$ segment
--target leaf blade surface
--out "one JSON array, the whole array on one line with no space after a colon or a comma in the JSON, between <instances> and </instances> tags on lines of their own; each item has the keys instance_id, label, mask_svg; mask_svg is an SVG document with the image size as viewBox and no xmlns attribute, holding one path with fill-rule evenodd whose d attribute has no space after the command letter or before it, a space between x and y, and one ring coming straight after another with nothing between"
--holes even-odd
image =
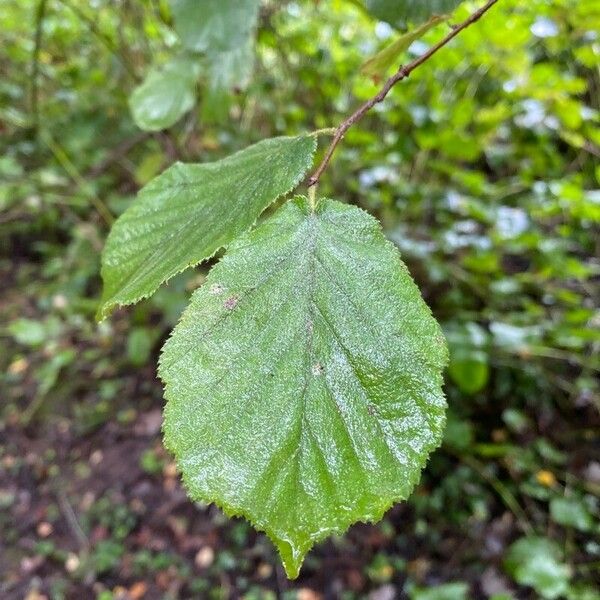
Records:
<instances>
[{"instance_id":1,"label":"leaf blade surface","mask_svg":"<svg viewBox=\"0 0 600 600\"><path fill-rule=\"evenodd\" d=\"M195 296L162 352L159 373L165 385L164 443L175 454L191 497L219 504L228 514L243 515L275 542L289 576L296 577L305 554L314 543L357 522L378 520L393 503L409 496L430 451L439 444L444 422L445 399L441 390L441 372L448 356L441 332L394 247L384 239L378 223L360 209L329 200L322 200L313 214L306 199L296 198L254 230L236 241Z\"/></svg>"},{"instance_id":2,"label":"leaf blade surface","mask_svg":"<svg viewBox=\"0 0 600 600\"><path fill-rule=\"evenodd\" d=\"M264 209L279 197L291 191L300 181L311 165L316 143L315 135L266 139L218 162L198 164L175 163L141 190L134 202L113 225L102 256L102 275L104 287L98 318L103 319L117 306L131 304L152 294L161 284L180 272L210 257L253 224Z\"/></svg>"}]
</instances>

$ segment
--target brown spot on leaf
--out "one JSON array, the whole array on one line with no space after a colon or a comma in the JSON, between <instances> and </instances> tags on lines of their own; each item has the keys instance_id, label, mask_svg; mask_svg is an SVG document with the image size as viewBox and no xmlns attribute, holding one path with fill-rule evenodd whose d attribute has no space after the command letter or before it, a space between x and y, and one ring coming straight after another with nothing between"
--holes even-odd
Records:
<instances>
[{"instance_id":1,"label":"brown spot on leaf","mask_svg":"<svg viewBox=\"0 0 600 600\"><path fill-rule=\"evenodd\" d=\"M233 295L226 299L224 303L224 307L228 310L232 310L237 306L239 299L237 295Z\"/></svg>"}]
</instances>

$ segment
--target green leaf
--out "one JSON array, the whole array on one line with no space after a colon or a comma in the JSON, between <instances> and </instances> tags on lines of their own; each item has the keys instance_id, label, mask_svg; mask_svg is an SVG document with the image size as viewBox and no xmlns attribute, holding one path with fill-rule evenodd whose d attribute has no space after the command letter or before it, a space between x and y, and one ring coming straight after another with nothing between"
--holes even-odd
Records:
<instances>
[{"instance_id":1,"label":"green leaf","mask_svg":"<svg viewBox=\"0 0 600 600\"><path fill-rule=\"evenodd\" d=\"M137 327L132 329L127 339L127 355L130 362L134 365L139 367L144 365L149 360L154 342L154 337L151 329L144 327Z\"/></svg>"},{"instance_id":2,"label":"green leaf","mask_svg":"<svg viewBox=\"0 0 600 600\"><path fill-rule=\"evenodd\" d=\"M44 362L39 368L36 374L36 379L38 383L38 388L37 393L43 396L49 392L54 386L62 369L72 363L78 355L73 348L68 349L61 350Z\"/></svg>"},{"instance_id":3,"label":"green leaf","mask_svg":"<svg viewBox=\"0 0 600 600\"><path fill-rule=\"evenodd\" d=\"M552 599L562 597L568 589L571 576L571 571L568 565L561 562L562 553L560 547L554 542L546 538L532 536L519 539L509 548L505 561L505 568L515 581L521 585L533 587L543 598Z\"/></svg>"},{"instance_id":4,"label":"green leaf","mask_svg":"<svg viewBox=\"0 0 600 600\"><path fill-rule=\"evenodd\" d=\"M18 343L29 346L41 346L46 340L48 336L46 327L43 322L25 318L21 318L11 322L8 326L8 331Z\"/></svg>"},{"instance_id":5,"label":"green leaf","mask_svg":"<svg viewBox=\"0 0 600 600\"><path fill-rule=\"evenodd\" d=\"M183 44L188 50L205 54L207 60L209 89L214 94L215 90L221 90L246 87L253 65L253 38L257 23L260 0L171 0L175 29Z\"/></svg>"},{"instance_id":6,"label":"green leaf","mask_svg":"<svg viewBox=\"0 0 600 600\"><path fill-rule=\"evenodd\" d=\"M582 498L553 498L550 503L550 514L553 521L562 525L575 528L584 531L591 531L594 527L594 519Z\"/></svg>"},{"instance_id":7,"label":"green leaf","mask_svg":"<svg viewBox=\"0 0 600 600\"><path fill-rule=\"evenodd\" d=\"M218 504L229 515L242 515L268 534L278 548L289 577L297 577L304 556L315 543L357 521L377 521L392 504L408 497L430 452L440 444L445 410L441 372L448 358L443 334L393 245L385 239L376 220L359 209L330 200L320 200L314 213L305 198L295 198L259 227L235 241L199 290L163 350L159 368L167 400L164 425L165 443L175 456L191 497Z\"/></svg>"},{"instance_id":8,"label":"green leaf","mask_svg":"<svg viewBox=\"0 0 600 600\"><path fill-rule=\"evenodd\" d=\"M410 600L467 600L469 591L469 587L468 584L461 582L453 582L429 588L413 588L409 593Z\"/></svg>"},{"instance_id":9,"label":"green leaf","mask_svg":"<svg viewBox=\"0 0 600 600\"><path fill-rule=\"evenodd\" d=\"M176 163L142 189L136 200L115 223L108 237L102 258L103 295L97 317L102 320L116 307L133 303L152 294L161 284L180 272L210 257L253 224L263 210L277 198L287 193L297 185L311 165L316 143L314 134L295 137L279 137L265 140L217 162L201 164Z\"/></svg>"},{"instance_id":10,"label":"green leaf","mask_svg":"<svg viewBox=\"0 0 600 600\"><path fill-rule=\"evenodd\" d=\"M415 41L419 39L427 32L438 24L448 19L450 17L443 15L431 17L428 21L415 29L406 33L402 34L390 44L364 63L361 68L362 73L373 78L378 78L383 76L392 66L399 67L399 58L409 47Z\"/></svg>"},{"instance_id":11,"label":"green leaf","mask_svg":"<svg viewBox=\"0 0 600 600\"><path fill-rule=\"evenodd\" d=\"M407 23L419 24L429 20L433 16L445 15L452 12L463 0L360 0L368 12L378 19L388 22L394 26L404 28Z\"/></svg>"},{"instance_id":12,"label":"green leaf","mask_svg":"<svg viewBox=\"0 0 600 600\"><path fill-rule=\"evenodd\" d=\"M482 390L486 385L489 379L489 369L487 347L489 343L488 334L478 324L471 322L462 324L452 323L447 326L445 331L450 348L450 364L448 370L449 375L463 393L474 394Z\"/></svg>"},{"instance_id":13,"label":"green leaf","mask_svg":"<svg viewBox=\"0 0 600 600\"><path fill-rule=\"evenodd\" d=\"M231 102L226 92L232 89L243 89L247 87L252 72L253 64L252 40L248 38L247 42L229 51L216 54L209 58L207 75L208 81L202 98L202 122L221 123L226 122Z\"/></svg>"},{"instance_id":14,"label":"green leaf","mask_svg":"<svg viewBox=\"0 0 600 600\"><path fill-rule=\"evenodd\" d=\"M167 128L175 123L194 106L196 98L195 91L196 83L199 73L199 67L197 59L193 60L188 57L178 57L163 66L150 71L143 83L134 89L129 99L130 109L135 122L142 130L155 131Z\"/></svg>"},{"instance_id":15,"label":"green leaf","mask_svg":"<svg viewBox=\"0 0 600 600\"><path fill-rule=\"evenodd\" d=\"M256 26L260 0L171 0L171 4L175 29L185 47L193 52L220 52L229 51L237 46L244 44L252 34Z\"/></svg>"},{"instance_id":16,"label":"green leaf","mask_svg":"<svg viewBox=\"0 0 600 600\"><path fill-rule=\"evenodd\" d=\"M480 351L471 351L467 353L461 351L457 351L452 353L448 372L451 378L461 391L467 394L474 394L482 390L486 386L489 379L489 367L486 354Z\"/></svg>"},{"instance_id":17,"label":"green leaf","mask_svg":"<svg viewBox=\"0 0 600 600\"><path fill-rule=\"evenodd\" d=\"M570 587L570 588L567 592L566 596L568 600L600 600L600 592L595 584L577 583Z\"/></svg>"},{"instance_id":18,"label":"green leaf","mask_svg":"<svg viewBox=\"0 0 600 600\"><path fill-rule=\"evenodd\" d=\"M463 451L467 451L474 441L475 436L472 423L466 419L461 419L450 410L447 415L447 421L444 433L444 444L455 450Z\"/></svg>"}]
</instances>

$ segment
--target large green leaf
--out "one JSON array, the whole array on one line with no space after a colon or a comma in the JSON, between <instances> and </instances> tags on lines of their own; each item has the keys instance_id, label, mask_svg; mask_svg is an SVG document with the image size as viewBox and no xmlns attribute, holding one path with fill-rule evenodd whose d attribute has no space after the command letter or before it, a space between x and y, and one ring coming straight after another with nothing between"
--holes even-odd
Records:
<instances>
[{"instance_id":1,"label":"large green leaf","mask_svg":"<svg viewBox=\"0 0 600 600\"><path fill-rule=\"evenodd\" d=\"M199 73L198 60L187 57L177 57L164 66L151 70L143 82L134 90L129 99L129 106L136 124L143 130L156 131L169 127L194 106L196 97L195 92L196 83Z\"/></svg>"},{"instance_id":2,"label":"large green leaf","mask_svg":"<svg viewBox=\"0 0 600 600\"><path fill-rule=\"evenodd\" d=\"M188 164L176 163L142 189L136 200L115 223L108 237L102 258L103 295L97 318L105 318L115 307L133 303L152 294L159 285L183 270L209 257L251 226L263 210L276 199L297 186L311 164L316 144L315 135L267 139L218 162L202 164Z\"/></svg>"},{"instance_id":3,"label":"large green leaf","mask_svg":"<svg viewBox=\"0 0 600 600\"><path fill-rule=\"evenodd\" d=\"M442 16L452 12L463 0L357 0L364 5L367 11L380 20L386 21L396 26L404 28L408 23L417 24L427 21L434 15Z\"/></svg>"},{"instance_id":4,"label":"large green leaf","mask_svg":"<svg viewBox=\"0 0 600 600\"><path fill-rule=\"evenodd\" d=\"M167 399L164 426L165 443L175 455L191 497L220 505L230 515L243 515L275 542L289 576L297 576L303 558L315 542L356 522L378 520L393 503L408 497L430 452L440 443L445 411L441 372L448 358L444 338L394 246L385 239L376 220L358 208L323 199L313 213L306 198L296 198L253 231L236 240L199 290L164 348L159 368Z\"/></svg>"}]
</instances>

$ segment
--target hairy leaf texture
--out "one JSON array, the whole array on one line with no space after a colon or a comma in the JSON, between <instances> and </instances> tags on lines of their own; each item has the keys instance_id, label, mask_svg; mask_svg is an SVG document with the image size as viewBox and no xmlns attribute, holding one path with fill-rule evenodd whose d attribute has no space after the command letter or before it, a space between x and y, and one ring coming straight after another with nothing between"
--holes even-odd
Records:
<instances>
[{"instance_id":1,"label":"hairy leaf texture","mask_svg":"<svg viewBox=\"0 0 600 600\"><path fill-rule=\"evenodd\" d=\"M152 294L159 285L178 273L208 258L250 227L265 208L279 197L291 191L300 181L312 163L316 142L315 135L267 139L215 163L195 164L176 163L142 189L136 200L115 223L108 237L102 258L103 295L97 318L103 319L116 307L133 303Z\"/></svg>"},{"instance_id":2,"label":"hairy leaf texture","mask_svg":"<svg viewBox=\"0 0 600 600\"><path fill-rule=\"evenodd\" d=\"M308 200L299 196L258 227L235 241L198 291L163 349L159 370L166 392L164 435L166 446L174 453L188 490L193 499L216 503L231 515L243 515L275 542L289 576L296 577L305 555L316 542L359 521L377 521L392 504L409 496L431 451L440 444L445 410L441 372L447 360L446 345L440 329L393 245L385 239L376 220L361 210L332 200L320 200L314 210Z\"/></svg>"}]
</instances>

